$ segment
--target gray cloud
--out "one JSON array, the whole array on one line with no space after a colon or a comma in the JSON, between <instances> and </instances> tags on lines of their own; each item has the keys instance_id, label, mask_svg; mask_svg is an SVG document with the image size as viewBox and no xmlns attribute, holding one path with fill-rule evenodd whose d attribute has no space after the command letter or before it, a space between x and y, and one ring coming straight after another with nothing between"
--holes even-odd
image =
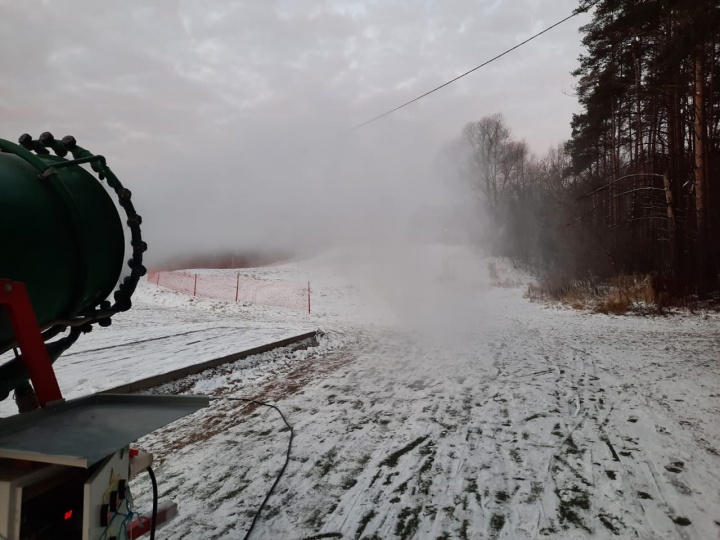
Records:
<instances>
[{"instance_id":1,"label":"gray cloud","mask_svg":"<svg viewBox=\"0 0 720 540\"><path fill-rule=\"evenodd\" d=\"M567 95L580 47L577 27L587 19L579 17L466 79L371 126L355 132L349 128L463 72L570 13L577 6L574 0L471 1L326 1L294 0L107 2L68 0L24 1L0 0L0 137L15 139L21 132L74 134L85 147L107 156L110 164L136 195L156 259L181 251L310 245L332 240L378 238L400 230L425 207L457 201L433 163L440 146L459 133L465 123L500 110L517 133L538 153L569 136L569 119L577 104Z\"/></svg>"}]
</instances>

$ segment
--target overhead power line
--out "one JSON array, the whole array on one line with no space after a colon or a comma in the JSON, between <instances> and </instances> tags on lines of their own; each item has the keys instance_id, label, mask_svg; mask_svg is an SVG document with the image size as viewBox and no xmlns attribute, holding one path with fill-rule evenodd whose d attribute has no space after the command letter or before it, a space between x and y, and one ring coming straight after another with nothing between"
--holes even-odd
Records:
<instances>
[{"instance_id":1,"label":"overhead power line","mask_svg":"<svg viewBox=\"0 0 720 540\"><path fill-rule=\"evenodd\" d=\"M576 10L570 15L543 30L509 49L456 77L433 89L407 102L356 126L358 128L365 126L393 113L445 87L499 59L560 25L576 16L589 10L602 0L598 0L583 8Z\"/></svg>"}]
</instances>

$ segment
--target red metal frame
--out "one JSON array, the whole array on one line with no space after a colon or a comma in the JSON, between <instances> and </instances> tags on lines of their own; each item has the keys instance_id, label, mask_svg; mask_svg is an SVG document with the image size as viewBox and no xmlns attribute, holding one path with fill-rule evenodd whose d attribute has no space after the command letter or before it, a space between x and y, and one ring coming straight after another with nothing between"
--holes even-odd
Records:
<instances>
[{"instance_id":1,"label":"red metal frame","mask_svg":"<svg viewBox=\"0 0 720 540\"><path fill-rule=\"evenodd\" d=\"M40 406L44 407L49 403L63 399L31 302L24 283L0 278L0 306L4 307L18 344L29 376L31 380Z\"/></svg>"}]
</instances>

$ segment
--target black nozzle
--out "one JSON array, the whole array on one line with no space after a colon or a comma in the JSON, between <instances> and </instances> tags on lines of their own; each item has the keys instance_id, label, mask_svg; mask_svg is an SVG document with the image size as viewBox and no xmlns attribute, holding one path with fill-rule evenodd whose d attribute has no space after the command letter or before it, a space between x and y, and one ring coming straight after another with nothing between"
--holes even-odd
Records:
<instances>
[{"instance_id":1,"label":"black nozzle","mask_svg":"<svg viewBox=\"0 0 720 540\"><path fill-rule=\"evenodd\" d=\"M112 323L112 322L111 318L107 317L109 318L100 319L98 322L99 326L102 327L109 327Z\"/></svg>"},{"instance_id":2,"label":"black nozzle","mask_svg":"<svg viewBox=\"0 0 720 540\"><path fill-rule=\"evenodd\" d=\"M53 135L49 132L43 132L40 136L38 140L40 144L46 147L52 147L55 142L55 139Z\"/></svg>"},{"instance_id":3,"label":"black nozzle","mask_svg":"<svg viewBox=\"0 0 720 540\"><path fill-rule=\"evenodd\" d=\"M18 141L21 146L28 150L33 150L34 148L32 136L26 133L24 133L19 137Z\"/></svg>"},{"instance_id":4,"label":"black nozzle","mask_svg":"<svg viewBox=\"0 0 720 540\"><path fill-rule=\"evenodd\" d=\"M54 151L56 155L60 157L65 157L69 151L65 147L61 141L57 141L54 137L50 132L45 132L40 135L38 140L39 144L44 147L50 148Z\"/></svg>"},{"instance_id":5,"label":"black nozzle","mask_svg":"<svg viewBox=\"0 0 720 540\"><path fill-rule=\"evenodd\" d=\"M142 224L142 219L140 215L135 214L135 215L129 217L127 221L128 226L132 227L133 226L138 226Z\"/></svg>"},{"instance_id":6,"label":"black nozzle","mask_svg":"<svg viewBox=\"0 0 720 540\"><path fill-rule=\"evenodd\" d=\"M70 151L74 150L77 146L77 142L75 138L71 135L68 135L64 137L63 136L62 143L66 149Z\"/></svg>"},{"instance_id":7,"label":"black nozzle","mask_svg":"<svg viewBox=\"0 0 720 540\"><path fill-rule=\"evenodd\" d=\"M18 141L21 146L28 150L33 151L41 155L45 155L49 154L48 150L38 141L33 140L29 134L25 133L19 137Z\"/></svg>"}]
</instances>

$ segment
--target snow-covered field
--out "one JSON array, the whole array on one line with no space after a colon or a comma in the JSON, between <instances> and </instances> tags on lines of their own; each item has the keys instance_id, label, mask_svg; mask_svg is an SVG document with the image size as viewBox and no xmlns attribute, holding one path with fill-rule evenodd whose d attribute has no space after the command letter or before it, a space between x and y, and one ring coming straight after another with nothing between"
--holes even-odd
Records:
<instances>
[{"instance_id":1,"label":"snow-covered field","mask_svg":"<svg viewBox=\"0 0 720 540\"><path fill-rule=\"evenodd\" d=\"M264 308L268 315L279 311L286 320L259 321L256 308L249 310L247 306L216 301L206 301L195 307L195 299L150 286L143 282L135 297L131 311L117 315L109 328L93 328L91 334L83 335L54 365L59 384L65 398L75 398L110 389L123 384L277 341L314 330L316 325L306 316L287 317L285 311ZM16 414L17 410L11 398L0 402L0 417ZM12 353L8 353L0 358L2 362L10 360Z\"/></svg>"},{"instance_id":2,"label":"snow-covered field","mask_svg":"<svg viewBox=\"0 0 720 540\"><path fill-rule=\"evenodd\" d=\"M112 326L119 334L97 330L97 341L72 350L77 367L85 365L86 388L101 388L109 375L89 359L103 358L117 337L141 339L180 334L126 349L139 371L164 367L158 343L177 343L172 362L199 360L244 348L247 335L274 339L277 334L319 328L323 333L317 347L277 350L155 389L160 393L193 393L251 398L278 404L296 430L290 465L259 520L252 538L279 539L323 538L369 539L581 538L717 539L720 523L720 319L716 314L655 318L605 316L545 307L523 299L525 276L495 260L502 284L519 283L519 287L493 286L486 258L463 247L437 245L346 250L284 265L250 270L262 279L312 280L314 313L191 299L147 284L138 291L137 307ZM155 454L161 497L178 501L180 516L158 532L158 538L242 538L284 460L289 432L274 410L221 399L202 411L145 438L138 444ZM140 507L149 508L149 482L143 477L132 483Z\"/></svg>"}]
</instances>

